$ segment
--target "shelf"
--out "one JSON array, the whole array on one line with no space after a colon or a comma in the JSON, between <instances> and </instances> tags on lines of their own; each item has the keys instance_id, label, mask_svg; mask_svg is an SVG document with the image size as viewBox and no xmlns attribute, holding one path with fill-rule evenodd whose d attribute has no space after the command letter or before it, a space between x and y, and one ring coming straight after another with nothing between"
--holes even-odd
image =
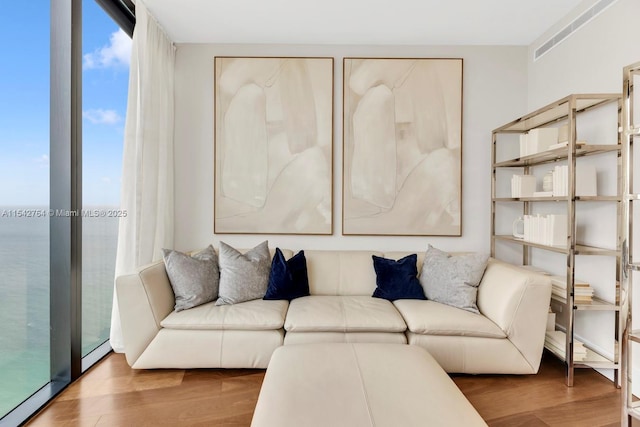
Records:
<instances>
[{"instance_id":1,"label":"shelf","mask_svg":"<svg viewBox=\"0 0 640 427\"><path fill-rule=\"evenodd\" d=\"M565 246L552 246L535 243L516 238L510 235L494 235L493 239L511 242L526 246L538 248L565 254L569 254L569 249ZM614 256L619 256L621 251L584 245L575 245L575 255L591 255Z\"/></svg>"},{"instance_id":2,"label":"shelf","mask_svg":"<svg viewBox=\"0 0 640 427\"><path fill-rule=\"evenodd\" d=\"M640 419L640 410L639 405L640 407L640 402L634 402L634 405L630 407L628 405L627 409L627 413L633 417L637 419Z\"/></svg>"},{"instance_id":3,"label":"shelf","mask_svg":"<svg viewBox=\"0 0 640 427\"><path fill-rule=\"evenodd\" d=\"M564 160L568 158L568 149L565 147L546 151L522 157L517 158L494 163L493 168L508 167L520 167L536 165ZM595 145L585 144L576 148L576 157L606 153L619 151L621 147L619 144Z\"/></svg>"},{"instance_id":4,"label":"shelf","mask_svg":"<svg viewBox=\"0 0 640 427\"><path fill-rule=\"evenodd\" d=\"M638 343L640 343L640 330L634 330L629 333L629 340Z\"/></svg>"},{"instance_id":5,"label":"shelf","mask_svg":"<svg viewBox=\"0 0 640 427\"><path fill-rule=\"evenodd\" d=\"M574 301L574 307L576 310L605 311L620 311L620 306L606 301L596 297L593 297L591 302L578 302ZM567 298L552 294L551 299L563 304L566 304L566 299Z\"/></svg>"},{"instance_id":6,"label":"shelf","mask_svg":"<svg viewBox=\"0 0 640 427\"><path fill-rule=\"evenodd\" d=\"M562 197L525 197L515 198L501 197L493 198L492 201L497 202L565 202L569 201L569 197L566 196ZM577 201L615 201L617 202L622 200L622 196L576 196L575 199Z\"/></svg>"},{"instance_id":7,"label":"shelf","mask_svg":"<svg viewBox=\"0 0 640 427\"><path fill-rule=\"evenodd\" d=\"M587 347L587 357L583 360L573 360L574 367L579 368L613 369L619 369L619 364L591 349ZM545 349L557 357L564 362L566 362L566 354L559 352L555 348L548 346L545 342Z\"/></svg>"},{"instance_id":8,"label":"shelf","mask_svg":"<svg viewBox=\"0 0 640 427\"><path fill-rule=\"evenodd\" d=\"M568 118L571 103L575 102L576 112L581 112L602 105L612 102L616 102L621 99L621 94L574 94L561 99L509 123L495 130L495 132L508 133L521 133L532 129L563 120Z\"/></svg>"}]
</instances>

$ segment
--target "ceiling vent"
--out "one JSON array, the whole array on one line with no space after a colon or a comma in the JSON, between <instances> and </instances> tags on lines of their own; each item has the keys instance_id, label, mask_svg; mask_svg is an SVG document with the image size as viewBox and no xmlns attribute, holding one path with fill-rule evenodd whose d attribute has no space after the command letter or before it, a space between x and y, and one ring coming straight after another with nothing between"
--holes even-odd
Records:
<instances>
[{"instance_id":1,"label":"ceiling vent","mask_svg":"<svg viewBox=\"0 0 640 427\"><path fill-rule=\"evenodd\" d=\"M560 43L581 27L589 22L601 13L618 0L599 0L591 7L583 13L535 50L534 55L534 61L538 60L542 56Z\"/></svg>"}]
</instances>

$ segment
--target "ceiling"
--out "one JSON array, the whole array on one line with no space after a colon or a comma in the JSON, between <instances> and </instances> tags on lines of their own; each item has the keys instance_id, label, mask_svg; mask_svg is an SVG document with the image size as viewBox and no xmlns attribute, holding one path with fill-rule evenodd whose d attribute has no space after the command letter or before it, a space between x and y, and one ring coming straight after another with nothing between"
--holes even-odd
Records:
<instances>
[{"instance_id":1,"label":"ceiling","mask_svg":"<svg viewBox=\"0 0 640 427\"><path fill-rule=\"evenodd\" d=\"M170 38L177 43L354 44L418 45L529 45L584 0L351 0L143 0L150 12L164 28Z\"/></svg>"}]
</instances>

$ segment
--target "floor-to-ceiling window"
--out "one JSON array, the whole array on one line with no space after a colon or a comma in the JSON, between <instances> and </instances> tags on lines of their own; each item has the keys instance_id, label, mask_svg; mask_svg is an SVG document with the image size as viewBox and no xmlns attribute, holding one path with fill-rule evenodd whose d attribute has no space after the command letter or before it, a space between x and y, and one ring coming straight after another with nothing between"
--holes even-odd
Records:
<instances>
[{"instance_id":1,"label":"floor-to-ceiling window","mask_svg":"<svg viewBox=\"0 0 640 427\"><path fill-rule=\"evenodd\" d=\"M83 118L82 151L83 177L82 182L83 204L82 271L82 356L86 355L108 340L111 314L118 226L119 217L128 213L119 208L124 122L126 108L130 55L132 42L130 37L108 16L94 0L83 0L83 63L82 114Z\"/></svg>"},{"instance_id":2,"label":"floor-to-ceiling window","mask_svg":"<svg viewBox=\"0 0 640 427\"><path fill-rule=\"evenodd\" d=\"M49 310L49 84L50 18L49 2L33 2L3 2L0 14L0 38L4 39L0 69L0 337L0 418L50 381Z\"/></svg>"},{"instance_id":3,"label":"floor-to-ceiling window","mask_svg":"<svg viewBox=\"0 0 640 427\"><path fill-rule=\"evenodd\" d=\"M109 349L108 344L118 219L123 213L119 208L120 174L131 40L97 3L109 9L112 16L132 4L127 0L51 0L32 2L3 2L0 14L0 33L5 41L0 69L0 285L0 426L12 426L21 422L63 388ZM119 17L129 23L128 33L133 29L133 13Z\"/></svg>"}]
</instances>

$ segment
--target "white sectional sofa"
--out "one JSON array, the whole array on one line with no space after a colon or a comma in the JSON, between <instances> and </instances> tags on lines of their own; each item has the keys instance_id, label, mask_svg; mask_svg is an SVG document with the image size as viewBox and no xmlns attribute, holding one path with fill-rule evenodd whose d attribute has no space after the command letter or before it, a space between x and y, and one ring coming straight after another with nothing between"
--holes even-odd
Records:
<instances>
[{"instance_id":1,"label":"white sectional sofa","mask_svg":"<svg viewBox=\"0 0 640 427\"><path fill-rule=\"evenodd\" d=\"M318 342L408 343L426 348L447 372L532 374L537 372L542 353L551 286L547 277L495 260L490 260L478 290L477 304L481 314L476 314L432 301L422 300L398 300L391 302L371 296L376 287L376 276L372 262L372 255L397 259L409 254L397 252L389 253L361 251L306 251L310 296L295 299L290 302L257 300L231 305L217 306L212 302L184 311L173 312L174 295L162 261L141 268L134 274L118 277L116 282L127 362L134 368L266 368L275 349L283 345ZM422 266L423 254L418 254L418 272ZM286 258L292 256L292 251L282 250Z\"/></svg>"}]
</instances>

